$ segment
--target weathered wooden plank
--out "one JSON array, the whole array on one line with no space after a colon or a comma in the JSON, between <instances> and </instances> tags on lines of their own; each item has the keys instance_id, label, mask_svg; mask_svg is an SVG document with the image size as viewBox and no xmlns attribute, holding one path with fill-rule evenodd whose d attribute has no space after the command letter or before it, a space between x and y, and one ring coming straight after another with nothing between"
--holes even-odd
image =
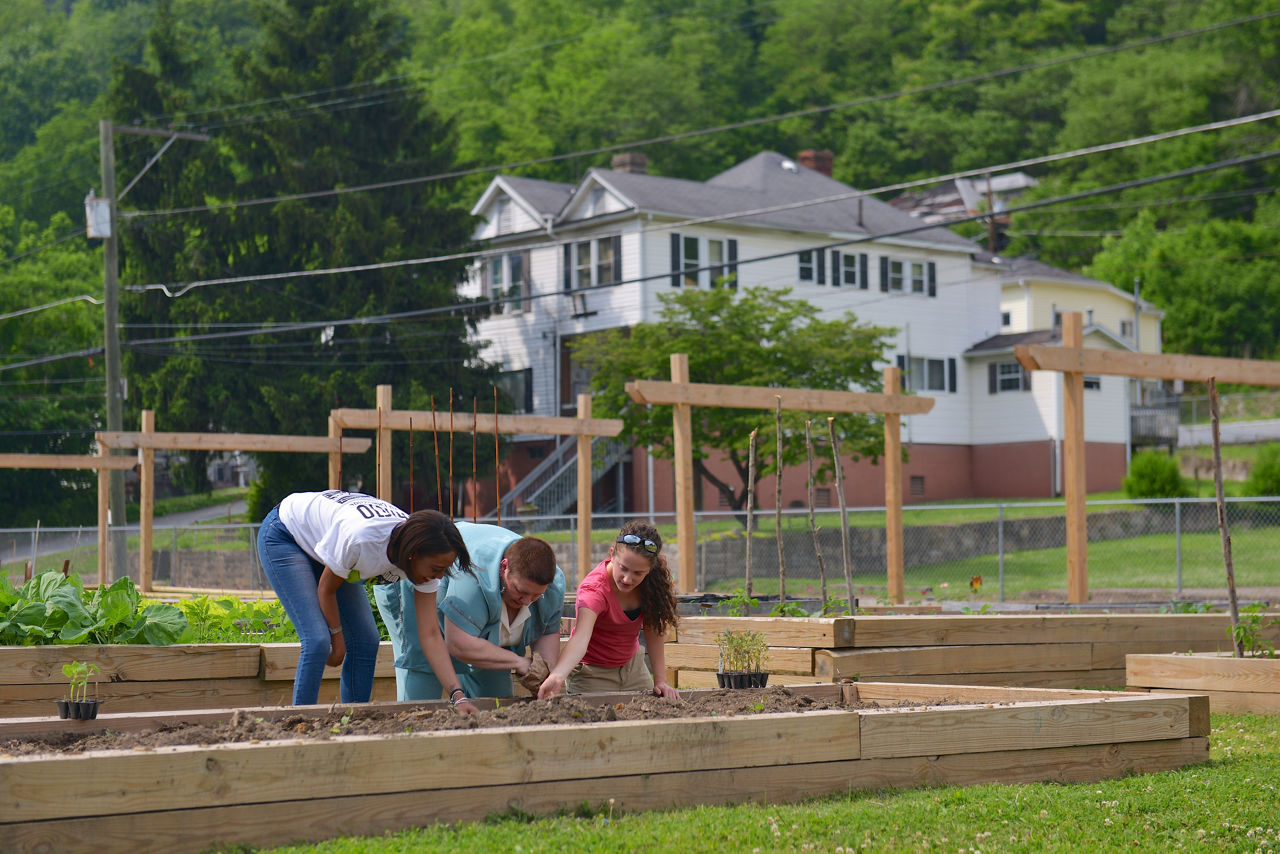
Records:
<instances>
[{"instance_id":1,"label":"weathered wooden plank","mask_svg":"<svg viewBox=\"0 0 1280 854\"><path fill-rule=\"evenodd\" d=\"M997 686L1062 689L1097 689L1116 690L1124 686L1124 671L1120 670L1102 671L1064 671L1003 673L945 674L930 675L922 674L904 676L878 675L873 678L878 682L898 682L903 683L930 682L938 684L960 684L974 686Z\"/></svg>"},{"instance_id":2,"label":"weathered wooden plank","mask_svg":"<svg viewBox=\"0 0 1280 854\"><path fill-rule=\"evenodd\" d=\"M680 618L677 633L679 643L714 644L716 635L729 628L739 631L750 630L762 633L770 646L824 648L854 646L854 617L799 618L773 617L691 616Z\"/></svg>"},{"instance_id":3,"label":"weathered wooden plank","mask_svg":"<svg viewBox=\"0 0 1280 854\"><path fill-rule=\"evenodd\" d=\"M1090 670L1092 654L1091 643L1074 644L951 646L863 649L814 650L814 674L822 681L838 681L845 678L874 679L887 675L900 676L983 672L992 673L1015 673L1023 671Z\"/></svg>"},{"instance_id":4,"label":"weathered wooden plank","mask_svg":"<svg viewBox=\"0 0 1280 854\"><path fill-rule=\"evenodd\" d=\"M94 435L99 442L110 448L131 449L144 448L157 449L262 452L266 451L327 453L332 452L365 453L373 443L369 438L263 434L228 434L157 432L153 433L100 431Z\"/></svg>"},{"instance_id":5,"label":"weathered wooden plank","mask_svg":"<svg viewBox=\"0 0 1280 854\"><path fill-rule=\"evenodd\" d=\"M294 643L260 644L262 677L266 682L279 681L293 682L300 654L300 644ZM375 678L395 677L393 646L384 640L380 645L375 667ZM334 667L326 666L323 679L339 679L341 675L341 666Z\"/></svg>"},{"instance_id":6,"label":"weathered wooden plank","mask_svg":"<svg viewBox=\"0 0 1280 854\"><path fill-rule=\"evenodd\" d=\"M1247 658L1234 660L1229 654L1177 655L1135 655L1127 656L1126 684L1137 687L1147 687L1186 691L1212 691L1280 693L1280 659Z\"/></svg>"},{"instance_id":7,"label":"weathered wooden plank","mask_svg":"<svg viewBox=\"0 0 1280 854\"><path fill-rule=\"evenodd\" d=\"M633 774L608 778L607 790L594 778L495 786L292 801L284 811L277 805L250 805L155 811L142 814L119 812L99 817L32 822L5 826L6 842L17 850L135 854L142 838L151 854L185 854L214 847L241 845L267 847L316 841L349 835L371 835L438 822L474 821L512 809L540 815L582 803L601 806L608 796L617 810L626 812L745 801L785 803L846 791L994 782L1023 783L1042 781L1080 783L1169 770L1208 761L1208 739L1186 739L985 753L980 764L965 754L783 765L769 768L701 770L663 774Z\"/></svg>"},{"instance_id":8,"label":"weathered wooden plank","mask_svg":"<svg viewBox=\"0 0 1280 854\"><path fill-rule=\"evenodd\" d=\"M1229 616L1222 614L1162 614L1084 615L1057 614L1033 616L1009 614L1005 615L912 616L857 616L853 642L845 646L884 647L1020 643L1037 644L1165 641L1179 644L1194 640L1221 641L1230 626Z\"/></svg>"},{"instance_id":9,"label":"weathered wooden plank","mask_svg":"<svg viewBox=\"0 0 1280 854\"><path fill-rule=\"evenodd\" d=\"M133 456L111 455L107 456L91 455L76 455L13 453L0 454L0 468L27 469L69 469L92 470L98 469L127 470L134 468L137 464L137 459Z\"/></svg>"},{"instance_id":10,"label":"weathered wooden plank","mask_svg":"<svg viewBox=\"0 0 1280 854\"><path fill-rule=\"evenodd\" d=\"M675 687L682 690L686 688L718 688L718 683L715 671L687 669L682 669L677 671ZM804 686L813 684L817 677L810 675L770 672L767 685Z\"/></svg>"},{"instance_id":11,"label":"weathered wooden plank","mask_svg":"<svg viewBox=\"0 0 1280 854\"><path fill-rule=\"evenodd\" d=\"M671 666L689 670L719 670L719 648L713 644L695 644L687 643L667 644L665 650L666 663ZM814 649L806 647L769 647L764 669L772 673L788 673L806 675L812 677L814 665Z\"/></svg>"},{"instance_id":12,"label":"weathered wooden plank","mask_svg":"<svg viewBox=\"0 0 1280 854\"><path fill-rule=\"evenodd\" d=\"M61 667L73 659L97 665L100 671L96 678L102 683L117 681L172 681L192 678L213 679L257 677L259 670L259 646L255 644L218 644L151 646L145 645L79 645L72 647L61 645L0 647L0 685L66 683Z\"/></svg>"},{"instance_id":13,"label":"weathered wooden plank","mask_svg":"<svg viewBox=\"0 0 1280 854\"><path fill-rule=\"evenodd\" d=\"M1212 691L1197 691L1207 697L1211 711L1215 713L1236 714L1280 714L1280 693ZM1135 688L1134 691L1163 693L1168 689L1152 688Z\"/></svg>"},{"instance_id":14,"label":"weathered wooden plank","mask_svg":"<svg viewBox=\"0 0 1280 854\"><path fill-rule=\"evenodd\" d=\"M780 397L782 409L821 412L924 414L932 410L935 401L933 397L825 390L759 387L645 380L626 382L625 391L636 402L664 405L685 405L774 410Z\"/></svg>"},{"instance_id":15,"label":"weathered wooden plank","mask_svg":"<svg viewBox=\"0 0 1280 854\"><path fill-rule=\"evenodd\" d=\"M938 755L952 753L976 753L1012 749L1027 749L1113 742L1176 739L1191 737L1191 703L1187 697L1174 695L1149 695L1137 702L1112 696L1099 700L1060 700L1051 705L1024 703L1002 706L988 704L981 707L862 711L862 757L867 758Z\"/></svg>"},{"instance_id":16,"label":"weathered wooden plank","mask_svg":"<svg viewBox=\"0 0 1280 854\"><path fill-rule=\"evenodd\" d=\"M1228 649L1230 642L1225 634L1222 638L1214 640L1192 639L1175 645L1172 641L1109 642L1094 642L1092 664L1094 669L1124 669L1126 665L1126 656L1133 654L1164 654L1194 652L1216 652Z\"/></svg>"},{"instance_id":17,"label":"weathered wooden plank","mask_svg":"<svg viewBox=\"0 0 1280 854\"><path fill-rule=\"evenodd\" d=\"M968 703L1049 702L1068 699L1099 699L1109 696L1124 697L1124 692L1105 692L1056 688L1021 687L959 684L907 683L891 683L878 681L845 683L850 699L875 702L898 702L905 701L919 703L953 702Z\"/></svg>"},{"instance_id":18,"label":"weathered wooden plank","mask_svg":"<svg viewBox=\"0 0 1280 854\"><path fill-rule=\"evenodd\" d=\"M1015 348L1015 356L1023 366L1031 370L1048 370L1139 378L1192 380L1207 381L1215 378L1220 383L1240 383L1252 385L1280 386L1280 364L1269 360L1255 360L1180 354L1160 354L1040 345L1020 345Z\"/></svg>"},{"instance_id":19,"label":"weathered wooden plank","mask_svg":"<svg viewBox=\"0 0 1280 854\"><path fill-rule=\"evenodd\" d=\"M495 431L495 417L491 414L481 413L392 410L380 412L376 409L342 409L331 410L331 416L342 429L384 429L409 430L411 426L418 432L433 430L444 432L478 433L491 436ZM624 423L619 419L595 418L583 419L567 417L500 414L496 418L496 432L503 434L580 435L613 437L621 432Z\"/></svg>"},{"instance_id":20,"label":"weathered wooden plank","mask_svg":"<svg viewBox=\"0 0 1280 854\"><path fill-rule=\"evenodd\" d=\"M398 737L354 736L318 741L161 748L143 754L100 751L69 755L6 758L0 781L0 803L5 822L240 804L286 802L300 798L335 798L353 790L380 793L607 777L610 772L655 774L732 767L764 767L800 762L858 758L858 713L836 710L726 718L593 723L586 738L581 727L545 726L423 733Z\"/></svg>"}]
</instances>

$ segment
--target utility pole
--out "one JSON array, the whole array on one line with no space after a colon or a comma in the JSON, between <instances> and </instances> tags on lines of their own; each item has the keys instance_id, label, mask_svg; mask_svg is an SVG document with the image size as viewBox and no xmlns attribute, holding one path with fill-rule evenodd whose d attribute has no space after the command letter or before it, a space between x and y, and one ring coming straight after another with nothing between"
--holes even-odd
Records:
<instances>
[{"instance_id":1,"label":"utility pole","mask_svg":"<svg viewBox=\"0 0 1280 854\"><path fill-rule=\"evenodd\" d=\"M100 166L103 198L98 200L106 203L108 212L106 233L104 238L104 356L106 363L106 429L110 432L123 431L123 382L118 324L119 302L118 269L118 201L160 157L176 139L209 140L209 135L152 129L114 126L109 118L99 121L100 151ZM117 197L115 183L114 135L116 131L132 134L168 137L168 141ZM112 580L128 574L124 478L123 470L112 469L108 476L108 526L114 529L110 538L110 563Z\"/></svg>"}]
</instances>

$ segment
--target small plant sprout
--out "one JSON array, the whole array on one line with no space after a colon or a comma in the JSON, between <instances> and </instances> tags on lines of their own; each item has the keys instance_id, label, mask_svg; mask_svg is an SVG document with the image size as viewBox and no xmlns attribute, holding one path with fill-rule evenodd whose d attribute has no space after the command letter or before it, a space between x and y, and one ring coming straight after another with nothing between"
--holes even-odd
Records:
<instances>
[{"instance_id":1,"label":"small plant sprout","mask_svg":"<svg viewBox=\"0 0 1280 854\"><path fill-rule=\"evenodd\" d=\"M69 682L68 699L72 701L82 701L87 700L87 687L90 677L100 672L98 666L92 663L83 663L76 660L62 666L62 673L67 677Z\"/></svg>"},{"instance_id":2,"label":"small plant sprout","mask_svg":"<svg viewBox=\"0 0 1280 854\"><path fill-rule=\"evenodd\" d=\"M748 616L754 608L759 607L759 602L756 598L749 596L744 588L739 588L732 596L722 602L721 608L724 613L733 616Z\"/></svg>"}]
</instances>

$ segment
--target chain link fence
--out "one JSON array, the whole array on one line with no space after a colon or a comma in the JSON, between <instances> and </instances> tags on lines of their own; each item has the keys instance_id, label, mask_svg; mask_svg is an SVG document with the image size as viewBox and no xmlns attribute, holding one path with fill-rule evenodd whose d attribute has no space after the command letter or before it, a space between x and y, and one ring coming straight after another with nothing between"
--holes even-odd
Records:
<instances>
[{"instance_id":1,"label":"chain link fence","mask_svg":"<svg viewBox=\"0 0 1280 854\"><path fill-rule=\"evenodd\" d=\"M1066 526L1063 501L909 506L903 512L904 583L907 603L950 602L979 608L985 603L1012 602L1056 604L1067 602ZM1227 592L1222 543L1213 499L1093 500L1087 504L1089 590L1093 603L1166 603L1223 601ZM748 540L745 513L697 512L694 588L728 595L745 588L749 561L752 591L765 596L777 596L785 572L787 598L820 599L824 574L828 597L846 598L846 559L839 512L829 511L793 510L756 512ZM155 526L154 583L186 589L269 590L256 555L257 523ZM1280 498L1228 498L1225 506L1236 581L1242 601L1280 601ZM0 569L19 584L29 564L35 572L66 569L93 584L97 578L97 533L95 528L0 529ZM884 508L851 508L848 512L848 572L860 604L887 603ZM549 540L572 583L579 552L576 516L523 516L502 520L505 527ZM604 558L616 532L627 519L642 518L657 526L666 541L664 553L676 564L675 521L673 514L596 514L592 521L591 566ZM138 531L126 527L131 577L137 578Z\"/></svg>"}]
</instances>

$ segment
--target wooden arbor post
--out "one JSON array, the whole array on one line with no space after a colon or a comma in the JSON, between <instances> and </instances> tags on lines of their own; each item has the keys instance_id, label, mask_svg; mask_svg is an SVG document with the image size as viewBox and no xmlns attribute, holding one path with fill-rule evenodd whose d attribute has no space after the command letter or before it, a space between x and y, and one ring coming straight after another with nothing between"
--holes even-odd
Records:
<instances>
[{"instance_id":1,"label":"wooden arbor post","mask_svg":"<svg viewBox=\"0 0 1280 854\"><path fill-rule=\"evenodd\" d=\"M896 604L905 603L904 560L902 511L902 479L901 414L887 411L884 415L884 485L886 521L885 535L887 590L890 601ZM888 365L883 372L883 389L899 389L902 380L900 368Z\"/></svg>"},{"instance_id":2,"label":"wooden arbor post","mask_svg":"<svg viewBox=\"0 0 1280 854\"><path fill-rule=\"evenodd\" d=\"M674 406L675 465L677 476L677 535L680 540L680 564L676 573L677 590L691 593L695 576L693 532L692 445L691 428L684 428L688 438L682 439L681 417L689 418L691 406L710 406L767 410L774 410L780 401L785 410L881 414L886 416L886 456L890 445L890 415L925 414L933 408L935 401L932 397L910 395L706 384L677 380L675 370L677 355L683 357L687 375L687 354L673 354L673 378L671 382L641 380L626 383L626 392L637 403ZM687 467L687 481L682 482L679 472L682 465ZM679 528L681 518L687 519L687 533ZM900 482L897 491L899 521L901 492ZM895 428L892 442L901 443Z\"/></svg>"},{"instance_id":3,"label":"wooden arbor post","mask_svg":"<svg viewBox=\"0 0 1280 854\"><path fill-rule=\"evenodd\" d=\"M1280 387L1280 362L1173 354L1156 354L1083 348L1080 333L1071 333L1069 328L1081 329L1081 314L1068 312L1063 318L1063 346L1021 345L1015 347L1015 355L1024 369L1054 371L1079 377L1082 390L1084 374L1156 379L1227 382ZM1087 594L1087 539L1084 518L1086 487L1086 469L1084 456L1083 400L1082 391L1072 414L1064 405L1064 495L1067 507L1068 588L1072 602L1085 601ZM1068 405L1072 384L1069 380L1064 386L1064 404ZM1073 565L1082 576L1074 581L1071 575ZM1079 522L1072 525L1073 512L1078 514ZM1068 463L1067 453L1076 457ZM1068 343L1072 336L1075 340L1074 345Z\"/></svg>"}]
</instances>

